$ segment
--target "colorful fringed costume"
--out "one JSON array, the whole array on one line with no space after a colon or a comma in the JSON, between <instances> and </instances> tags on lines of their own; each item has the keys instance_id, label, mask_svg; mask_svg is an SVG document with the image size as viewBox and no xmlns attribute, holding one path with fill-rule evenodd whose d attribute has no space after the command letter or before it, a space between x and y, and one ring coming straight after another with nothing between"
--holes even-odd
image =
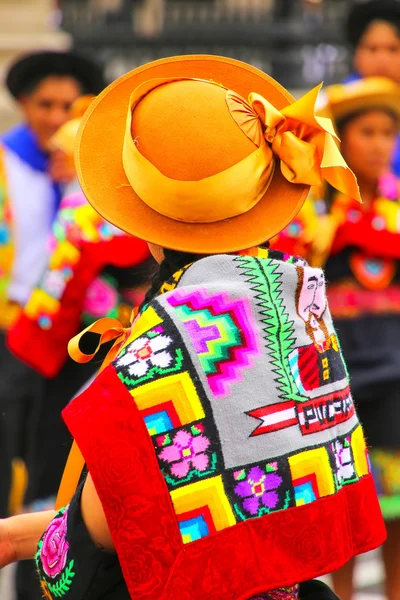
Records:
<instances>
[{"instance_id":1,"label":"colorful fringed costume","mask_svg":"<svg viewBox=\"0 0 400 600\"><path fill-rule=\"evenodd\" d=\"M87 202L81 191L63 198L50 241L50 260L41 281L33 292L19 319L7 336L9 347L18 357L46 377L56 377L68 358L67 346L69 341L79 330L83 323L88 324L98 318L106 316L119 318L127 327L132 309L127 293L135 285L134 274L130 278L130 285L125 284L126 291L118 280L118 269L123 273L144 262L150 256L147 244L131 236L125 234L102 219ZM110 266L116 268L116 278L103 271Z\"/></svg>"},{"instance_id":2,"label":"colorful fringed costume","mask_svg":"<svg viewBox=\"0 0 400 600\"><path fill-rule=\"evenodd\" d=\"M398 440L398 396L400 357L398 345L400 305L400 212L398 180L389 173L380 180L380 193L367 209L341 193L334 194L330 210L320 217L319 226L307 230L310 210L314 210L315 218L324 211L324 192L316 193L307 201L307 208L296 217L297 228L289 227L273 241L273 246L289 252L294 246L302 250L302 255L310 258L323 257L328 285L328 296L331 313L339 332L345 358L349 368L353 392L369 443L372 447L371 454L372 468L385 519L398 518L400 514L400 452Z\"/></svg>"}]
</instances>

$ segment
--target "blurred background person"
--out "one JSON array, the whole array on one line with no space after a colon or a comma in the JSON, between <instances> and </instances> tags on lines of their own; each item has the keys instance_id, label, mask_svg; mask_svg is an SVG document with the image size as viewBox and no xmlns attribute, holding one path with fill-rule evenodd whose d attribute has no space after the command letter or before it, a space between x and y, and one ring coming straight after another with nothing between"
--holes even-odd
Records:
<instances>
[{"instance_id":1,"label":"blurred background person","mask_svg":"<svg viewBox=\"0 0 400 600\"><path fill-rule=\"evenodd\" d=\"M351 85L333 86L327 90L330 108L341 140L341 151L357 177L363 201L363 206L357 206L346 197L330 192L325 197L329 213L336 229L325 266L326 277L330 283L328 293L334 321L339 333L351 378L353 394L371 451L372 468L389 537L382 548L386 575L386 593L388 600L398 600L400 588L400 311L400 237L399 232L400 212L398 183L394 181L392 187L385 185L384 175L390 168L390 163L400 126L400 86L391 81L377 78L367 78ZM336 591L342 600L352 599L354 560L333 576Z\"/></svg>"},{"instance_id":2,"label":"blurred background person","mask_svg":"<svg viewBox=\"0 0 400 600\"><path fill-rule=\"evenodd\" d=\"M12 457L24 455L28 436L25 428L36 400L40 396L42 383L35 373L13 357L7 349L5 339L6 331L15 320L20 310L26 303L44 268L47 254L46 241L61 198L62 188L61 181L53 179L50 172L49 139L67 119L70 106L84 90L93 93L99 92L105 84L100 69L91 61L70 53L40 52L24 56L16 61L9 70L6 79L6 86L20 107L24 122L6 133L0 140L0 156L2 193L0 197L0 267L1 271L0 302L0 516L6 516L11 473L10 468Z\"/></svg>"},{"instance_id":3,"label":"blurred background person","mask_svg":"<svg viewBox=\"0 0 400 600\"><path fill-rule=\"evenodd\" d=\"M124 233L103 220L87 202L77 180L73 159L75 137L82 117L93 96L84 96L75 101L69 112L71 118L49 140L50 172L56 172L63 180L70 179L57 213L49 243L50 258L40 280L27 302L20 317L8 333L7 344L16 356L42 377L42 391L31 412L28 427L29 448L25 458L28 477L28 486L24 501L26 512L54 508L56 495L71 444L71 437L61 417L61 411L85 383L99 369L97 362L81 366L68 357L67 348L69 340L85 327L102 317L115 317L125 326L129 326L133 306L142 301L152 276L154 264L146 244ZM17 600L35 600L41 598L34 560L19 564L17 571ZM97 336L93 334L95 347L97 343Z\"/></svg>"},{"instance_id":4,"label":"blurred background person","mask_svg":"<svg viewBox=\"0 0 400 600\"><path fill-rule=\"evenodd\" d=\"M387 77L400 84L400 2L396 0L371 0L364 3L355 4L349 12L347 23L347 38L354 51L353 58L353 72L345 81L350 83L364 77L377 76ZM400 177L400 138L399 136L394 152L392 167L396 175Z\"/></svg>"},{"instance_id":5,"label":"blurred background person","mask_svg":"<svg viewBox=\"0 0 400 600\"><path fill-rule=\"evenodd\" d=\"M325 90L329 110L334 119L341 141L341 151L347 163L357 177L363 202L362 206L328 186L314 190L304 209L277 239L273 240L273 246L288 252L296 249L314 265L324 266L327 280L329 302L351 379L353 396L368 440L373 473L389 537L382 548L386 575L386 591L388 600L397 600L400 588L400 285L400 209L398 180L384 177L390 169L391 156L400 127L400 86L387 78L374 77L356 80L352 85L332 85ZM353 580L354 560L333 575L335 590L341 600L351 600L354 590ZM340 459L345 467L347 449L343 447Z\"/></svg>"}]
</instances>

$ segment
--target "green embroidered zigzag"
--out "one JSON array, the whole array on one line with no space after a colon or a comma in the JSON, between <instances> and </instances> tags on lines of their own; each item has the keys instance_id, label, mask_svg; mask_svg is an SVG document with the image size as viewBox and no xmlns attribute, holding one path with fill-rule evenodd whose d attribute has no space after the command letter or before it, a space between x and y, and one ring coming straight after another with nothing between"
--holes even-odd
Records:
<instances>
[{"instance_id":1,"label":"green embroidered zigzag","mask_svg":"<svg viewBox=\"0 0 400 600\"><path fill-rule=\"evenodd\" d=\"M267 346L280 392L282 400L290 400L302 401L306 399L299 392L290 370L289 361L289 355L295 348L294 328L293 323L289 319L283 303L281 284L281 274L277 271L279 264L269 258L261 260L253 257L239 257L235 260L241 263L240 267L243 271L243 275L247 277L252 290L257 293L256 298L260 313L264 317L262 321L266 326L263 330L266 335Z\"/></svg>"}]
</instances>

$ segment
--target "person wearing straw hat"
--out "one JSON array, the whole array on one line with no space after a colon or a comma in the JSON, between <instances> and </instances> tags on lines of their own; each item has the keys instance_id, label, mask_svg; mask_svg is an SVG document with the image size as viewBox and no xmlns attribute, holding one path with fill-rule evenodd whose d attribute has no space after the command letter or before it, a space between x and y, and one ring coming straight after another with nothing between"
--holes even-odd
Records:
<instances>
[{"instance_id":1,"label":"person wearing straw hat","mask_svg":"<svg viewBox=\"0 0 400 600\"><path fill-rule=\"evenodd\" d=\"M326 301L324 274L301 260L260 246L286 226L303 205L311 185L324 180L358 200L358 184L338 150L330 121L314 116L318 87L296 102L274 79L244 63L217 56L172 57L146 65L118 79L94 101L84 118L78 136L76 157L79 180L89 202L107 221L147 241L161 267L131 329L100 321L88 331L104 340L116 340L104 367L91 386L65 409L63 416L76 442L72 462L67 465L58 501L60 512L16 517L0 522L0 565L35 554L45 597L88 598L168 598L246 600L257 597L294 599L307 597L307 587L298 584L340 567L356 554L378 547L385 539L385 531L369 465L364 437L355 411L345 367ZM69 466L78 463L78 447L89 471L71 498L69 482L76 480ZM70 342L70 354L83 363L87 358L81 349L85 334Z\"/></svg>"},{"instance_id":2,"label":"person wearing straw hat","mask_svg":"<svg viewBox=\"0 0 400 600\"><path fill-rule=\"evenodd\" d=\"M347 83L366 77L386 77L392 79L395 83L400 83L400 4L399 0L369 0L365 2L353 3L349 11L345 27L347 36L347 40L353 51L353 71L345 81ZM392 167L396 175L400 177L400 137L398 137L392 161Z\"/></svg>"},{"instance_id":3,"label":"person wearing straw hat","mask_svg":"<svg viewBox=\"0 0 400 600\"><path fill-rule=\"evenodd\" d=\"M400 354L398 344L400 329L399 261L400 257L400 189L398 179L390 174L390 158L400 125L400 86L389 79L373 77L355 81L350 84L329 86L325 91L327 102L340 136L343 156L356 174L364 204L360 206L350 197L329 187L314 190L307 206L290 226L274 240L274 245L286 251L296 248L314 264L323 265L329 282L328 295L332 316L340 334L341 345L350 373L353 393L371 450L370 455L372 469L388 531L388 537L383 553L386 570L387 597L391 600L398 598L400 554L399 542L400 536L400 451L398 433L400 422L398 390L400 383ZM353 592L352 578L354 561L333 576L337 592L342 600L350 600Z\"/></svg>"},{"instance_id":4,"label":"person wearing straw hat","mask_svg":"<svg viewBox=\"0 0 400 600\"><path fill-rule=\"evenodd\" d=\"M357 176L364 205L357 207L349 197L332 193L330 214L337 227L325 267L330 284L329 297L333 317L340 333L343 352L349 368L354 396L371 450L370 458L389 537L383 549L386 577L386 592L388 600L396 600L400 587L400 446L398 433L400 425L399 401L400 369L400 353L398 343L400 332L400 228L400 185L396 178L385 176L390 168L390 159L400 126L400 86L386 79L371 78L345 86L331 87L327 92L329 102L342 142L341 146L343 154ZM353 563L334 576L339 596L345 600L351 597Z\"/></svg>"}]
</instances>

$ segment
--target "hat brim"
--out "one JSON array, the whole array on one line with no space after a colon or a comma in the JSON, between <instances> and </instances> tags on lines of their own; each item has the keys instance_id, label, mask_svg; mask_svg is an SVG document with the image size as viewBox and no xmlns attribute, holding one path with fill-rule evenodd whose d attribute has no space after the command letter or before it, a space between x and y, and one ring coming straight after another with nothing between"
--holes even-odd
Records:
<instances>
[{"instance_id":1,"label":"hat brim","mask_svg":"<svg viewBox=\"0 0 400 600\"><path fill-rule=\"evenodd\" d=\"M102 91L106 84L101 69L95 62L90 59L73 52L45 51L25 55L15 61L9 69L6 78L6 86L15 99L19 99L30 82L39 79L45 78L51 75L70 76L76 79L84 88L85 93L96 95Z\"/></svg>"},{"instance_id":2,"label":"hat brim","mask_svg":"<svg viewBox=\"0 0 400 600\"><path fill-rule=\"evenodd\" d=\"M389 111L400 121L400 86L388 79L375 77L372 77L346 84L336 85L327 88L326 93L332 117L337 122L353 114L370 110L378 109Z\"/></svg>"},{"instance_id":3,"label":"hat brim","mask_svg":"<svg viewBox=\"0 0 400 600\"><path fill-rule=\"evenodd\" d=\"M75 158L79 180L84 193L90 203L105 219L126 232L144 240L166 248L189 252L209 254L235 251L252 247L270 239L282 230L296 215L301 208L308 194L309 186L291 184L283 176L277 163L272 181L263 198L248 212L239 216L219 222L203 224L189 224L173 220L156 212L145 204L129 185L122 165L122 153L129 99L132 92L140 83L154 78L187 77L213 80L237 92L246 98L252 91L264 96L280 110L294 101L291 95L271 78L257 69L239 61L222 57L201 55L191 55L164 59L146 65L127 74L112 84L96 98L83 118L77 138Z\"/></svg>"}]
</instances>

